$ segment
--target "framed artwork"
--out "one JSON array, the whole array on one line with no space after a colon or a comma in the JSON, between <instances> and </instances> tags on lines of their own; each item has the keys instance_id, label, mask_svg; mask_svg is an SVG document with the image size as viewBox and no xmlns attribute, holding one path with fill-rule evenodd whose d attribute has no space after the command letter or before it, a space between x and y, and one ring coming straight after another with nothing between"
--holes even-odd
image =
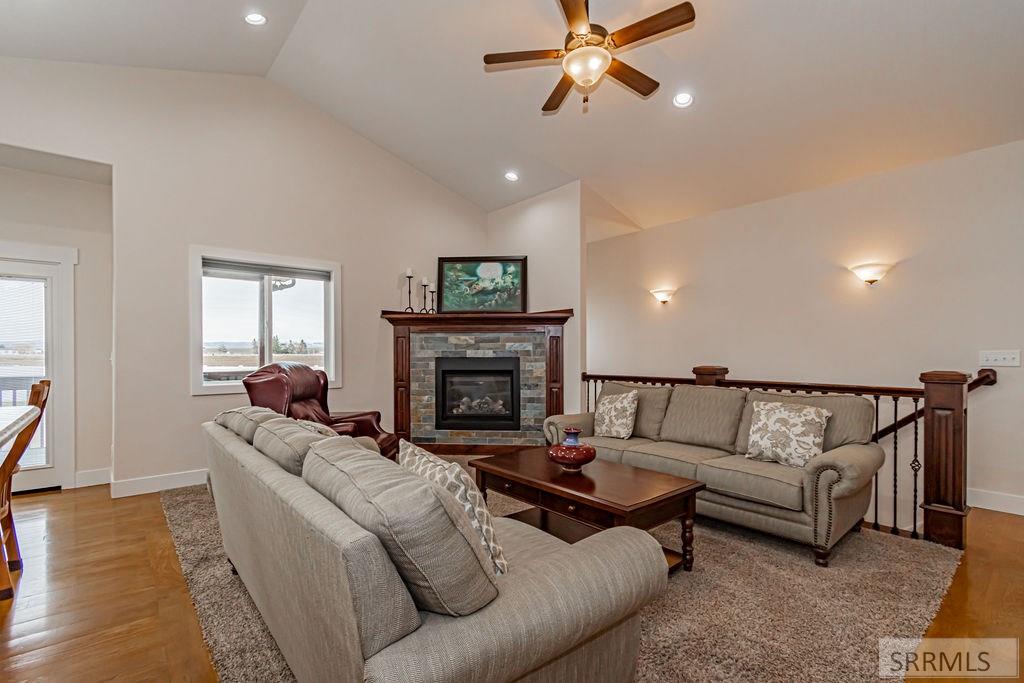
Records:
<instances>
[{"instance_id":1,"label":"framed artwork","mask_svg":"<svg viewBox=\"0 0 1024 683\"><path fill-rule=\"evenodd\" d=\"M438 278L439 296L438 313L474 312L491 313L527 311L527 256L492 257L444 257L438 259Z\"/></svg>"}]
</instances>

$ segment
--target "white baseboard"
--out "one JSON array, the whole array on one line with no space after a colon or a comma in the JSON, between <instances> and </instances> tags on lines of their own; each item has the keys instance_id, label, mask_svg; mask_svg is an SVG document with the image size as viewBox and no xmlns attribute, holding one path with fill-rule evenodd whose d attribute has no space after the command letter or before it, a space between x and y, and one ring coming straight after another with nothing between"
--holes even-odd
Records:
<instances>
[{"instance_id":1,"label":"white baseboard","mask_svg":"<svg viewBox=\"0 0 1024 683\"><path fill-rule=\"evenodd\" d=\"M207 469L195 470L122 480L115 480L111 482L111 498L125 497L202 484L206 483Z\"/></svg>"},{"instance_id":2,"label":"white baseboard","mask_svg":"<svg viewBox=\"0 0 1024 683\"><path fill-rule=\"evenodd\" d=\"M75 480L75 486L76 488L110 484L110 468L101 468L99 469L76 471Z\"/></svg>"},{"instance_id":3,"label":"white baseboard","mask_svg":"<svg viewBox=\"0 0 1024 683\"><path fill-rule=\"evenodd\" d=\"M1024 515L1024 496L980 489L968 489L967 494L968 504L971 506L1019 515Z\"/></svg>"}]
</instances>

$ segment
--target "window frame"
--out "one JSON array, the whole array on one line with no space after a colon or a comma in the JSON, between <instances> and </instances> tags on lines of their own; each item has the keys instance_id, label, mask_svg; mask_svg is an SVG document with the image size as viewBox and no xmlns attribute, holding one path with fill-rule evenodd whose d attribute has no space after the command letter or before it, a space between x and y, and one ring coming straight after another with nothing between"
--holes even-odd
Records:
<instances>
[{"instance_id":1,"label":"window frame","mask_svg":"<svg viewBox=\"0 0 1024 683\"><path fill-rule=\"evenodd\" d=\"M325 319L324 362L331 389L343 387L342 378L341 317L340 313L341 291L341 265L336 262L245 251L227 248L198 245L189 245L190 330L190 379L191 395L221 395L246 393L241 381L212 383L204 382L203 373L202 284L204 258L282 267L325 271L331 274L330 287L325 287L324 308ZM272 319L263 313L268 307L261 305L261 332L267 339L260 342L268 344L272 336ZM267 294L261 287L261 303Z\"/></svg>"}]
</instances>

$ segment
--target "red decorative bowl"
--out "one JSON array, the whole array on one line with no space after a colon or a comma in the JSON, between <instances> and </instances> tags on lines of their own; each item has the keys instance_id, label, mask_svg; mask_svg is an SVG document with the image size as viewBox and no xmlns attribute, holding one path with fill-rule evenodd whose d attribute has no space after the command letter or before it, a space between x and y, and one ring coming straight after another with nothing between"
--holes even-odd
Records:
<instances>
[{"instance_id":1,"label":"red decorative bowl","mask_svg":"<svg viewBox=\"0 0 1024 683\"><path fill-rule=\"evenodd\" d=\"M562 467L563 471L573 473L580 473L583 466L593 461L596 457L596 450L591 446L579 443L578 439L581 429L573 427L564 428L565 438L563 443L549 447L548 452L548 458Z\"/></svg>"}]
</instances>

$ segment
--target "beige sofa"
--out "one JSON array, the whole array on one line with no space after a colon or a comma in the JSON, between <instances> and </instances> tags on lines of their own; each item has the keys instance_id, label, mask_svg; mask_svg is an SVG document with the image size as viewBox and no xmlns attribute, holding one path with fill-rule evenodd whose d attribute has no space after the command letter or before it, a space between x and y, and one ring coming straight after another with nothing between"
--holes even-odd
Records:
<instances>
[{"instance_id":1,"label":"beige sofa","mask_svg":"<svg viewBox=\"0 0 1024 683\"><path fill-rule=\"evenodd\" d=\"M497 598L467 616L455 617L416 610L408 589L378 537L363 528L308 483L309 462L326 442L299 429L277 431L282 438L263 439L236 414L231 420L203 424L209 443L210 481L226 552L299 681L403 682L542 681L625 681L633 678L640 636L640 611L667 587L667 567L659 544L645 532L630 528L609 529L571 545L514 520L495 518L495 529L511 569L497 579ZM366 449L351 440L330 447L349 447L365 455Z\"/></svg>"},{"instance_id":2,"label":"beige sofa","mask_svg":"<svg viewBox=\"0 0 1024 683\"><path fill-rule=\"evenodd\" d=\"M561 442L563 428L574 425L582 429L582 441L595 447L600 458L698 480L707 484L707 490L698 494L697 513L812 545L818 565L827 566L832 547L851 529L858 529L871 500L871 480L884 462L883 449L871 442L874 420L874 406L868 398L846 395L804 395L708 386L679 385L673 388L606 382L601 395L623 393L636 389L640 394L633 436L627 440L593 436L594 413L550 416L543 426L549 443ZM754 401L790 402L821 407L832 412L824 436L824 453L800 468L745 458Z\"/></svg>"}]
</instances>

